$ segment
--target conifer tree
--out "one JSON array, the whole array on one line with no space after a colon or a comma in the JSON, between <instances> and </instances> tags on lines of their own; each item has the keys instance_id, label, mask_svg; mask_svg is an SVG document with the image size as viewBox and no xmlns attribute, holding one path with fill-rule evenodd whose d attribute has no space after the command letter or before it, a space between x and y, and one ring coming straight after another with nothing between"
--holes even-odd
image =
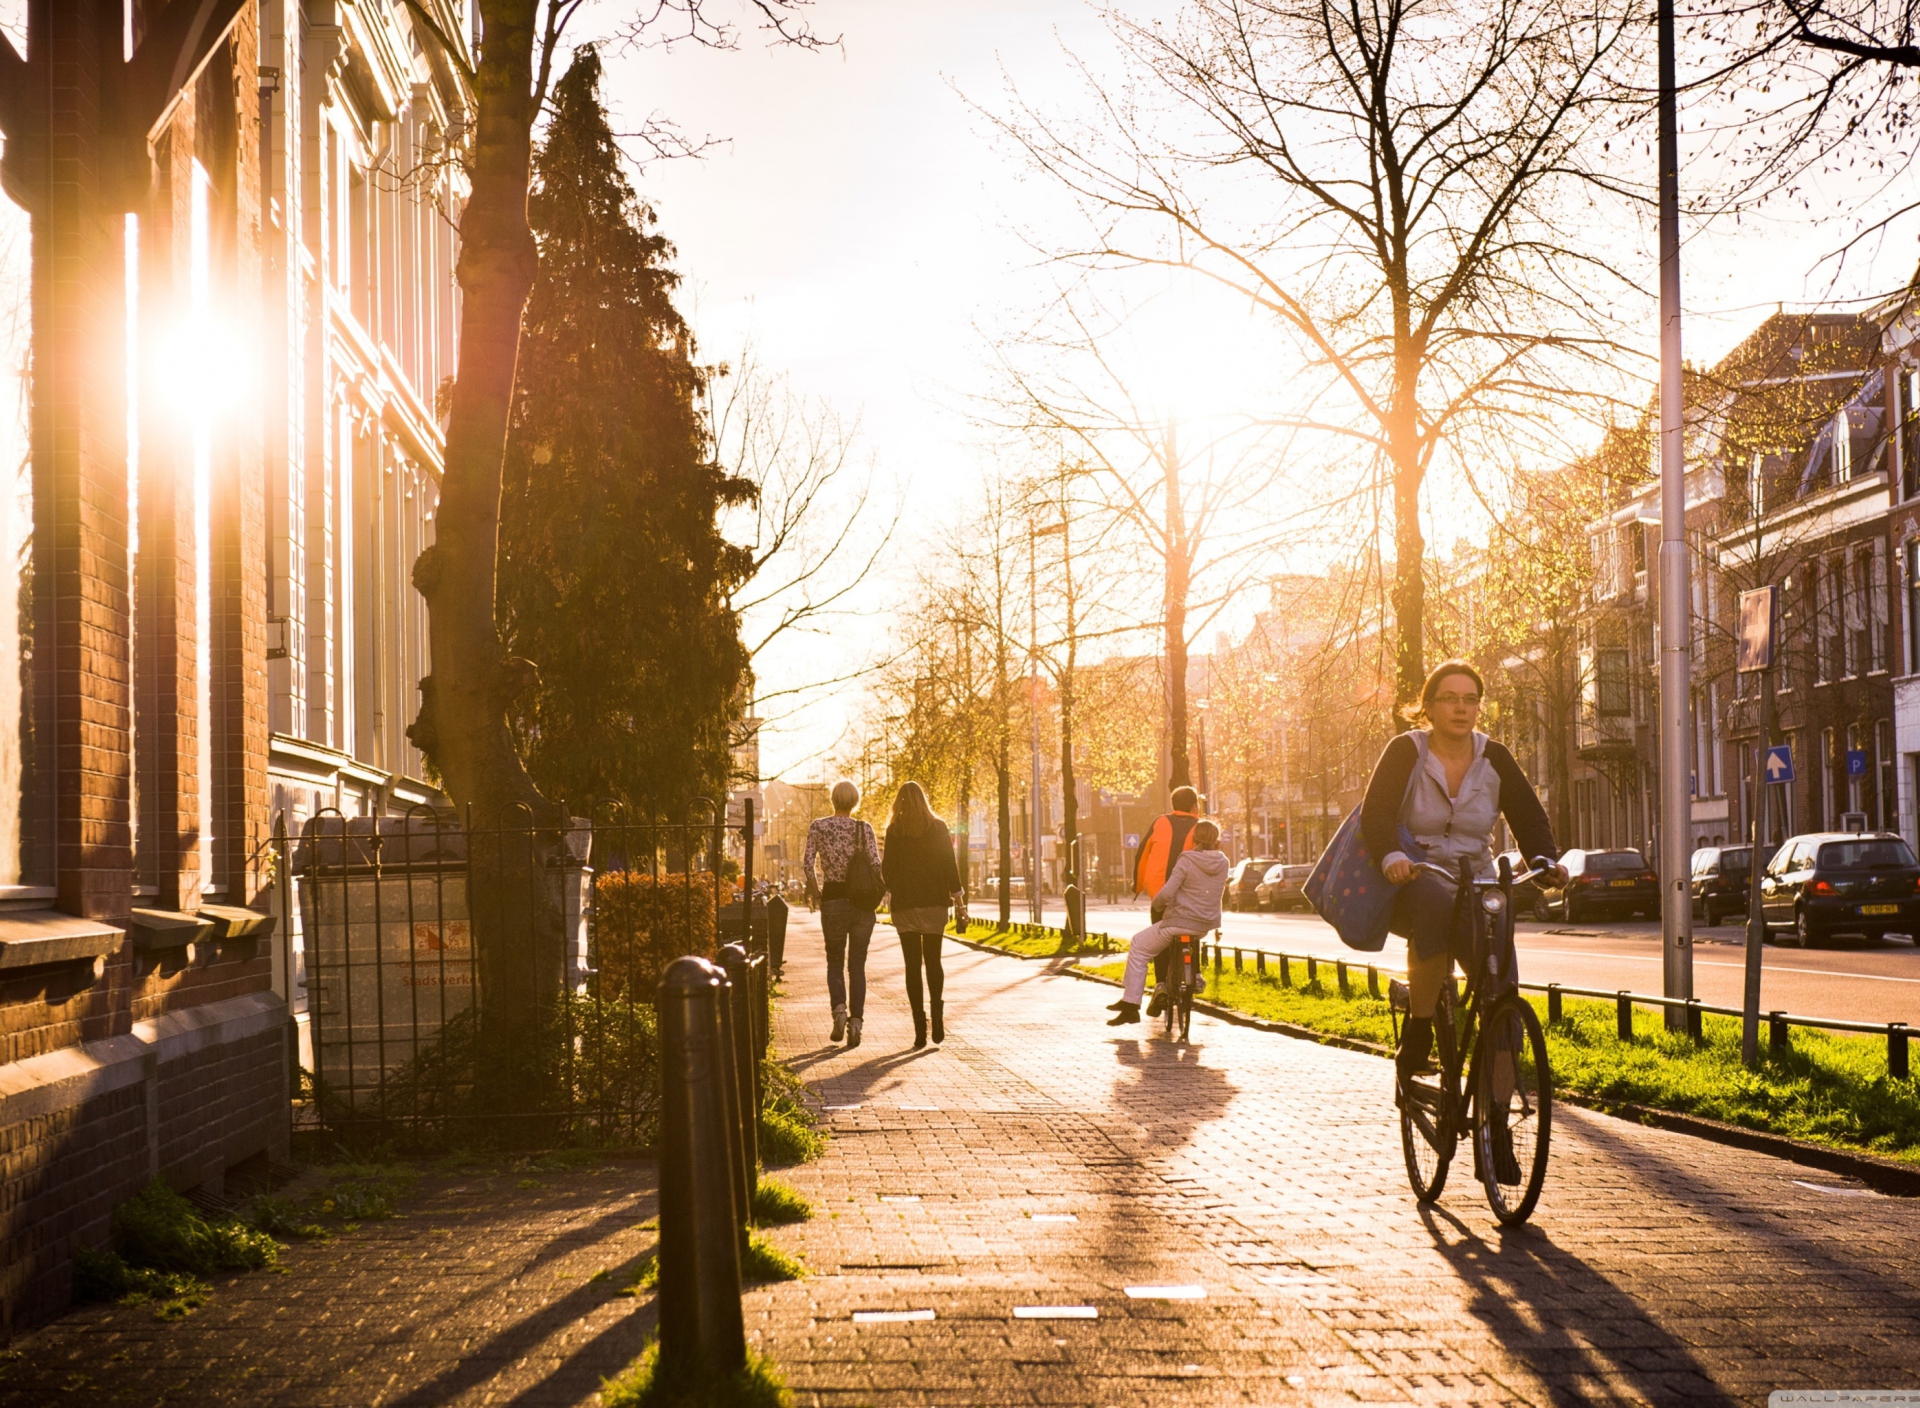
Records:
<instances>
[{"instance_id":1,"label":"conifer tree","mask_svg":"<svg viewBox=\"0 0 1920 1408\"><path fill-rule=\"evenodd\" d=\"M679 814L692 795L722 796L728 763L728 725L737 715L748 659L726 596L752 566L748 554L723 540L717 518L726 507L750 501L755 486L718 466L699 406L710 371L696 363L694 337L671 300L678 281L669 244L625 176L600 95L601 62L590 46L581 48L553 90L551 125L535 157L528 216L539 245L539 271L525 314L504 469L496 617L507 653L531 662L538 675L510 706L514 740L537 788L579 812L591 801L619 800L640 811Z\"/></svg>"}]
</instances>

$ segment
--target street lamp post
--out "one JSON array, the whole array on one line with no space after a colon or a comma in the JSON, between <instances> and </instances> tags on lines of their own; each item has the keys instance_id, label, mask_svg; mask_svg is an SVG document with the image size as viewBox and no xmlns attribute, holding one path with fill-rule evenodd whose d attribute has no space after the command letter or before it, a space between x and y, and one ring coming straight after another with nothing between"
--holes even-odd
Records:
<instances>
[{"instance_id":1,"label":"street lamp post","mask_svg":"<svg viewBox=\"0 0 1920 1408\"><path fill-rule=\"evenodd\" d=\"M1658 154L1661 347L1660 414L1661 545L1659 555L1660 588L1659 743L1661 818L1659 842L1662 907L1664 995L1673 1000L1693 997L1690 896L1688 878L1691 844L1690 651L1690 578L1685 528L1684 416L1681 330L1675 22L1673 0L1658 0ZM1685 1026L1685 1013L1669 1005L1665 1010L1669 1030Z\"/></svg>"},{"instance_id":2,"label":"street lamp post","mask_svg":"<svg viewBox=\"0 0 1920 1408\"><path fill-rule=\"evenodd\" d=\"M1043 527L1030 523L1029 548L1031 774L1029 817L1029 836L1030 848L1025 868L1031 920L1036 925L1042 922L1042 904L1040 866L1041 844L1041 763L1039 717L1039 677L1037 625L1037 537L1064 534L1067 525L1063 522Z\"/></svg>"}]
</instances>

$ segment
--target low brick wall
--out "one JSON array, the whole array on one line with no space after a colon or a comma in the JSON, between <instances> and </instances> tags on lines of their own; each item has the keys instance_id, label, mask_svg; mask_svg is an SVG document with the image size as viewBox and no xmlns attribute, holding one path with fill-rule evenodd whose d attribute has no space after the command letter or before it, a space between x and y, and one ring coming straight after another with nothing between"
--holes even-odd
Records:
<instances>
[{"instance_id":1,"label":"low brick wall","mask_svg":"<svg viewBox=\"0 0 1920 1408\"><path fill-rule=\"evenodd\" d=\"M226 1169L261 1154L287 1156L289 1019L284 1003L274 994L257 992L135 1022L131 1032L0 1066L0 1329L8 1334L55 1314L69 1303L73 1249L106 1244L111 1208L156 1175L183 1190L200 1186L219 1192Z\"/></svg>"}]
</instances>

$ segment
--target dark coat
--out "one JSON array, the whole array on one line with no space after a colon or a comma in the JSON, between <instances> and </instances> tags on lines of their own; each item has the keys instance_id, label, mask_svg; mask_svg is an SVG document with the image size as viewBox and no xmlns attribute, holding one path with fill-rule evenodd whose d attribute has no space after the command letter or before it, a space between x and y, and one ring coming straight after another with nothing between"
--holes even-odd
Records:
<instances>
[{"instance_id":1,"label":"dark coat","mask_svg":"<svg viewBox=\"0 0 1920 1408\"><path fill-rule=\"evenodd\" d=\"M947 906L951 896L961 888L950 832L944 823L936 819L920 837L907 836L896 822L888 826L882 860L882 874L890 895L890 910Z\"/></svg>"}]
</instances>

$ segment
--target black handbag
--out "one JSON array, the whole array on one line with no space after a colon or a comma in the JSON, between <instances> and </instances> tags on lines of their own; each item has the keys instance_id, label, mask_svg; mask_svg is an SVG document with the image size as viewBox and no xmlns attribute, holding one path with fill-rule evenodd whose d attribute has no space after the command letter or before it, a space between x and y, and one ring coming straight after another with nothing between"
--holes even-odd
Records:
<instances>
[{"instance_id":1,"label":"black handbag","mask_svg":"<svg viewBox=\"0 0 1920 1408\"><path fill-rule=\"evenodd\" d=\"M848 899L855 908L871 912L877 909L886 892L884 883L869 857L863 837L856 835L856 845L847 867L846 880Z\"/></svg>"}]
</instances>

